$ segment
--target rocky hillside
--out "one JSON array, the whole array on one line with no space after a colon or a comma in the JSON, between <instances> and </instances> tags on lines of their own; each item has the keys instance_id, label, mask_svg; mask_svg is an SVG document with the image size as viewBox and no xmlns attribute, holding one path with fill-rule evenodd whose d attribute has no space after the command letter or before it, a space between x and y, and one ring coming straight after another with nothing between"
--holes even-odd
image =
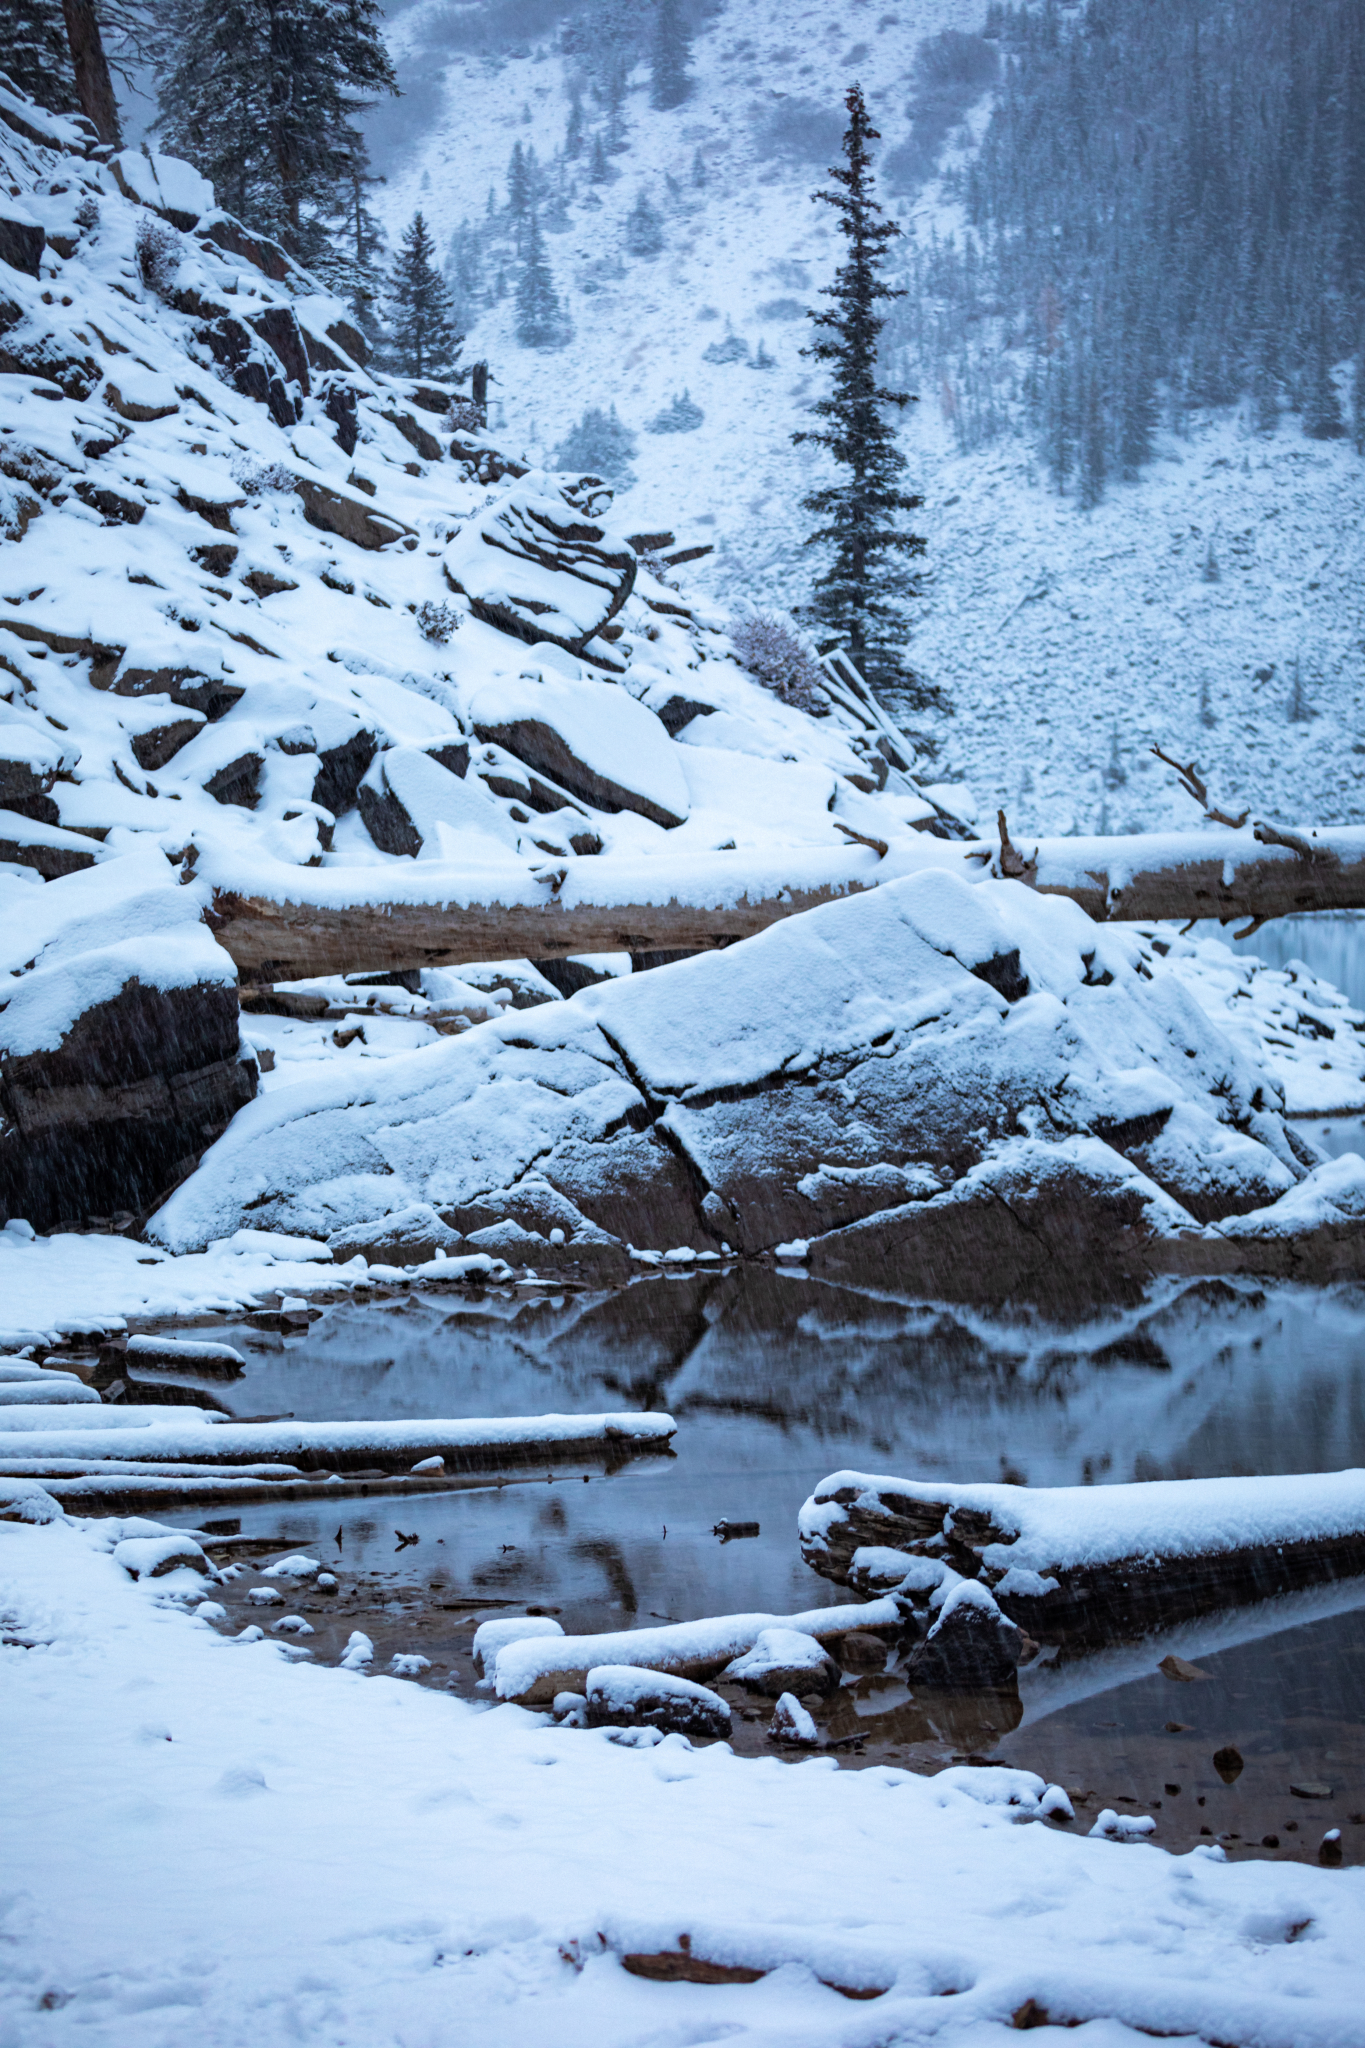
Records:
<instances>
[{"instance_id":1,"label":"rocky hillside","mask_svg":"<svg viewBox=\"0 0 1365 2048\"><path fill-rule=\"evenodd\" d=\"M286 902L309 883L319 903L478 901L493 905L552 901L572 867L604 873L598 894L626 904L700 857L734 855L734 894L743 894L756 859L780 887L792 862L960 828L912 778L913 752L871 699L797 651L784 699L738 666L722 618L680 593L674 571L700 548L620 525L601 480L534 472L460 425L455 392L376 377L341 305L214 205L211 190L183 163L95 147L78 122L55 119L0 87L0 519L0 882L6 897L4 969L27 987L7 997L6 1198L45 1222L96 1210L139 1211L250 1092L226 1015L197 1052L165 1004L120 1020L130 976L161 989L231 985L231 962L207 966L195 946L94 965L102 942L207 918L221 932L239 891ZM132 1064L72 1065L70 1028L92 1002L115 1005L84 1037L139 1047ZM103 1129L99 1159L63 1191L34 1148L58 1158L84 1125ZM298 966L297 930L252 975L268 985ZM488 1007L468 986L442 997L466 1023ZM155 1078L194 1071L192 1114Z\"/></svg>"}]
</instances>

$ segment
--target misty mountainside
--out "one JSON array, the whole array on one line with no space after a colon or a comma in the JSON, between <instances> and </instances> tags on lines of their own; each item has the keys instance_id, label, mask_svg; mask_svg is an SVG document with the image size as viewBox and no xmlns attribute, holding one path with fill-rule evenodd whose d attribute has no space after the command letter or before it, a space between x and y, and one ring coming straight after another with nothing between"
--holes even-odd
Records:
<instances>
[{"instance_id":1,"label":"misty mountainside","mask_svg":"<svg viewBox=\"0 0 1365 2048\"><path fill-rule=\"evenodd\" d=\"M890 307L883 354L889 383L918 394L900 435L928 544L908 661L915 678L944 692L953 716L901 702L901 722L937 743L941 776L971 784L983 819L1002 803L1026 831L1122 831L1193 821L1193 808L1147 750L1153 741L1198 762L1227 801L1348 822L1365 815L1365 608L1355 559L1365 492L1359 437L1350 111L1361 73L1350 8L1323 7L1306 23L1283 1L1197 11L1191 1L968 11L932 0L846 8L735 0L681 11L687 91L661 106L653 12L548 5L417 5L390 16L388 35L405 96L370 117L382 212L393 243L420 207L444 258L471 359L489 359L495 431L540 463L564 456L613 471L627 521L681 523L716 543L695 584L721 603L799 604L814 572L801 496L824 478L823 456L790 443L824 381L800 352L842 246L813 193L838 155L845 87L858 78L880 129L880 195L904 232L892 261L909 296ZM557 321L538 347L521 342L528 237Z\"/></svg>"}]
</instances>

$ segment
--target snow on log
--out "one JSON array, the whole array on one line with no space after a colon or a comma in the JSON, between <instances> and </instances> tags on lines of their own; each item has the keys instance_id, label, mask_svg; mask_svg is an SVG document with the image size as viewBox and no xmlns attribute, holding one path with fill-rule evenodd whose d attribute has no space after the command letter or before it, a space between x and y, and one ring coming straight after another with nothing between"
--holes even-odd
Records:
<instances>
[{"instance_id":1,"label":"snow on log","mask_svg":"<svg viewBox=\"0 0 1365 2048\"><path fill-rule=\"evenodd\" d=\"M287 979L366 968L421 967L509 957L552 958L593 951L665 951L719 949L824 902L934 867L976 881L1001 878L999 844L924 840L919 845L893 848L884 858L861 845L828 855L795 848L787 858L697 854L677 863L570 858L515 886L480 895L474 875L425 864L411 876L286 868L267 876L255 862L236 875L216 860L210 922L226 950L251 978ZM1098 922L1207 919L1260 921L1317 910L1365 908L1365 827L1304 828L1291 835L1303 848L1262 842L1253 831L1198 831L1038 841L1016 878L1040 894L1070 898Z\"/></svg>"},{"instance_id":2,"label":"snow on log","mask_svg":"<svg viewBox=\"0 0 1365 2048\"><path fill-rule=\"evenodd\" d=\"M1365 1470L1254 1478L1182 1480L1064 1488L917 1481L844 1470L825 1479L799 1511L801 1553L814 1570L842 1585L944 1616L966 1586L1038 1640L1088 1644L1154 1625L1172 1626L1191 1616L1365 1571Z\"/></svg>"},{"instance_id":3,"label":"snow on log","mask_svg":"<svg viewBox=\"0 0 1365 2048\"><path fill-rule=\"evenodd\" d=\"M667 1415L629 1413L474 1420L421 1420L406 1422L234 1423L215 1412L186 1407L117 1405L94 1418L88 1405L92 1391L76 1382L73 1391L40 1390L39 1402L0 1403L0 1501L11 1488L40 1484L72 1513L118 1513L160 1503L230 1504L250 1500L315 1499L376 1491L442 1491L487 1481L489 1474L589 1460L610 1472L630 1457L668 1452L675 1425ZM436 1469L420 1470L430 1458Z\"/></svg>"},{"instance_id":4,"label":"snow on log","mask_svg":"<svg viewBox=\"0 0 1365 2048\"><path fill-rule=\"evenodd\" d=\"M605 1665L643 1669L701 1681L718 1676L735 1660L744 1658L768 1631L800 1634L819 1646L855 1631L886 1629L898 1632L904 1626L901 1610L893 1598L866 1603L817 1609L787 1617L766 1613L744 1613L658 1627L596 1634L522 1637L499 1648L493 1668L496 1696L523 1705L550 1704L559 1692L586 1692L589 1672ZM811 1668L822 1671L825 1660L813 1651Z\"/></svg>"}]
</instances>

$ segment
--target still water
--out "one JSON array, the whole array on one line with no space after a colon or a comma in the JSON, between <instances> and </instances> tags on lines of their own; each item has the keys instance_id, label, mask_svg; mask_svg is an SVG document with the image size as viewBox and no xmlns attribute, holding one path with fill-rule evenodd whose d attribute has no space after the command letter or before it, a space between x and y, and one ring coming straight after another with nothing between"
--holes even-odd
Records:
<instances>
[{"instance_id":1,"label":"still water","mask_svg":"<svg viewBox=\"0 0 1365 2048\"><path fill-rule=\"evenodd\" d=\"M242 1509L245 1559L301 1548L338 1572L341 1598L308 1609L323 1660L359 1625L375 1639L378 1670L395 1650L417 1650L432 1660L425 1682L471 1690L470 1632L487 1612L543 1607L573 1633L750 1609L784 1613L847 1598L801 1562L794 1523L802 1500L832 1470L1049 1485L1330 1470L1365 1464L1365 1290L1176 1281L1077 1327L957 1310L829 1285L801 1274L741 1269L647 1277L614 1294L494 1292L475 1300L418 1288L383 1305L336 1305L297 1339L230 1324L223 1333L249 1360L245 1376L218 1396L236 1414L291 1413L301 1418L486 1416L625 1408L667 1409L679 1423L673 1455L632 1461L613 1474L559 1470L467 1492ZM1021 1764L1065 1785L1091 1802L1153 1813L1168 1847L1214 1836L1235 1852L1314 1856L1325 1827L1342 1828L1348 1862L1365 1859L1365 1749L1365 1580L1214 1616L1161 1637L1023 1671L1018 1712L1001 1717L967 1701L924 1709L899 1681L863 1680L825 1712L825 1733L847 1757L931 1767L964 1754ZM1246 1761L1234 1785L1224 1784L1210 1758L1231 1742ZM722 1519L759 1522L757 1538L722 1542L712 1531ZM1203 1675L1176 1682L1157 1669L1172 1649ZM763 1728L745 1728L745 1745L761 1747Z\"/></svg>"}]
</instances>

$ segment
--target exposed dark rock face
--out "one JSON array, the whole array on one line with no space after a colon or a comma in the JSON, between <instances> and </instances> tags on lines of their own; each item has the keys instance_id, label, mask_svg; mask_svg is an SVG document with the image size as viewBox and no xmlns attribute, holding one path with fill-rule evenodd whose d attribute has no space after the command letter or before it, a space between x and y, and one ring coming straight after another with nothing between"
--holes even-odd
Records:
<instances>
[{"instance_id":1,"label":"exposed dark rock face","mask_svg":"<svg viewBox=\"0 0 1365 2048\"><path fill-rule=\"evenodd\" d=\"M133 977L112 1001L95 1004L77 1018L55 1050L16 1057L0 1051L0 1209L45 1230L60 1222L119 1211L141 1212L175 1182L255 1092L255 1069L240 1058L236 993L222 984L165 990L144 986Z\"/></svg>"}]
</instances>

